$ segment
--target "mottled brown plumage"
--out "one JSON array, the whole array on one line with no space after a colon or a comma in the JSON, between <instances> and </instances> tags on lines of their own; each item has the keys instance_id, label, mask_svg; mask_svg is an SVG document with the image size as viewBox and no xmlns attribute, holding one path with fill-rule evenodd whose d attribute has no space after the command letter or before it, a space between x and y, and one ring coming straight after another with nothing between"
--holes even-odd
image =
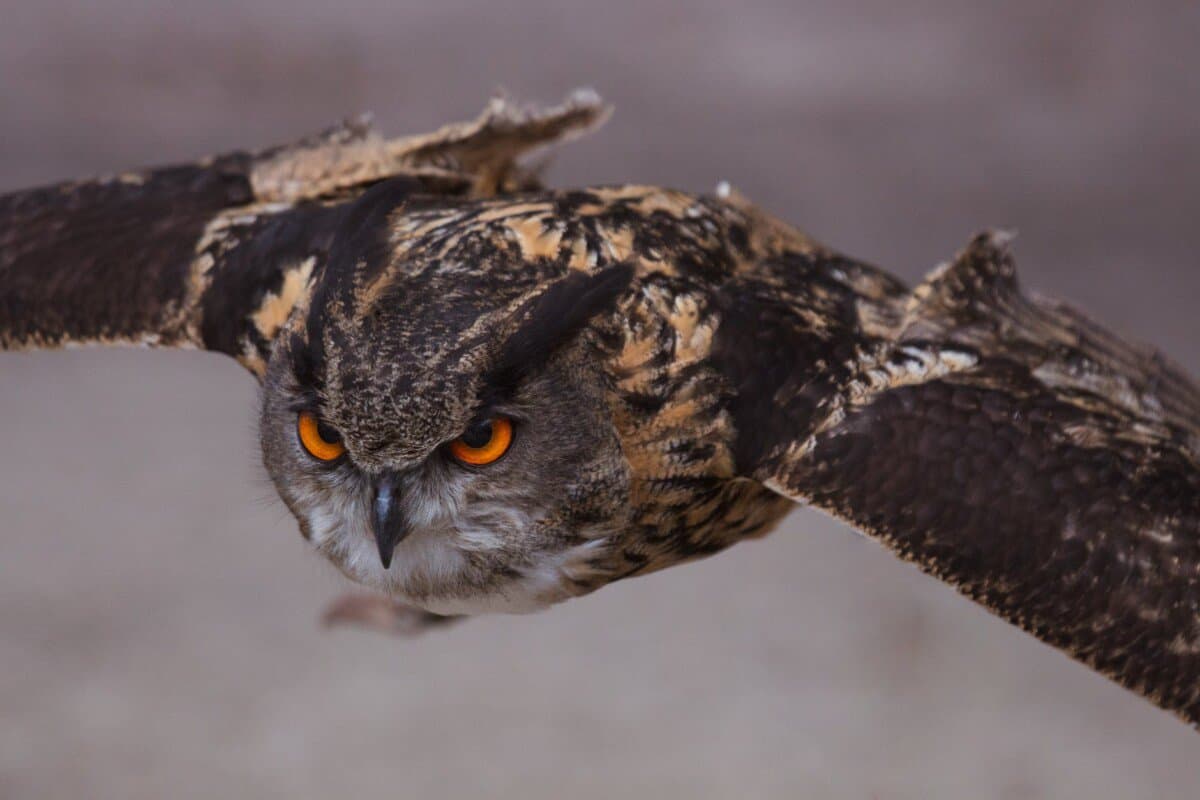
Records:
<instances>
[{"instance_id":1,"label":"mottled brown plumage","mask_svg":"<svg viewBox=\"0 0 1200 800\"><path fill-rule=\"evenodd\" d=\"M516 160L522 153L596 124L605 110L588 94L545 112L522 112L498 101L476 122L389 143L358 124L268 154L234 154L192 165L12 194L0 199L0 344L9 349L102 341L200 347L232 354L265 383L261 423L264 463L307 538L349 576L421 611L382 613L380 604L351 600L331 614L397 630L423 626L448 614L533 610L621 579L703 556L769 531L796 501L843 518L997 613L1196 725L1200 710L1200 391L1160 354L1124 343L1065 306L1021 294L1003 234L982 234L914 290L877 269L839 255L727 192L704 197L638 185L548 192ZM515 421L512 449L489 466L466 466L448 456L446 444L497 415ZM324 464L305 454L295 434L297 413L315 413L345 447L345 457Z\"/></svg>"}]
</instances>

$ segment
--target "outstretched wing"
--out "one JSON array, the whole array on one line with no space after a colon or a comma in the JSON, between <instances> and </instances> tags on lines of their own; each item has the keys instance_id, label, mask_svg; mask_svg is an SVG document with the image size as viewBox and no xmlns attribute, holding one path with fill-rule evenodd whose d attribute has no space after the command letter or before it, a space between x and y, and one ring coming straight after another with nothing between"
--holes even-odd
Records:
<instances>
[{"instance_id":1,"label":"outstretched wing","mask_svg":"<svg viewBox=\"0 0 1200 800\"><path fill-rule=\"evenodd\" d=\"M741 463L752 476L790 498L824 509L854 525L1014 623L1195 724L1200 724L1200 390L1155 351L1128 345L1066 306L1022 295L1002 237L982 234L959 256L907 296L845 299L842 319L814 350L829 362L801 382L770 386L772 410L761 410ZM767 321L755 333L765 340L798 341L796 327Z\"/></svg>"},{"instance_id":2,"label":"outstretched wing","mask_svg":"<svg viewBox=\"0 0 1200 800\"><path fill-rule=\"evenodd\" d=\"M450 125L432 134L386 141L364 123L349 123L312 139L258 154L236 153L179 166L0 195L0 349L52 347L88 343L116 343L205 348L228 353L260 375L271 341L295 305L306 296L310 277L323 259L351 203L369 187L390 179L396 192L481 196L536 184L536 176L518 167L516 158L532 148L568 138L602 121L608 111L593 93L577 92L558 108L527 112L497 98L475 122Z\"/></svg>"}]
</instances>

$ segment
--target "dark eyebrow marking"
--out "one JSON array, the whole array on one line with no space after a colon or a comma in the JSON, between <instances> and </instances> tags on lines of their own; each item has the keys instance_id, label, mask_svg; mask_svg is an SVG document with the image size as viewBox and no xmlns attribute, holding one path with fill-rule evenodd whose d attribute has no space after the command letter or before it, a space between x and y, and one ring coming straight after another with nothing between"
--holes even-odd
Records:
<instances>
[{"instance_id":1,"label":"dark eyebrow marking","mask_svg":"<svg viewBox=\"0 0 1200 800\"><path fill-rule=\"evenodd\" d=\"M543 364L561 347L571 341L592 318L612 308L619 296L627 289L633 278L634 270L630 264L620 264L596 273L574 272L550 285L545 291L528 301L516 314L522 320L517 328L505 341L494 364L484 375L480 401L483 406L499 402L513 394L522 381Z\"/></svg>"},{"instance_id":2,"label":"dark eyebrow marking","mask_svg":"<svg viewBox=\"0 0 1200 800\"><path fill-rule=\"evenodd\" d=\"M304 338L293 333L288 340L288 356L291 370L298 383L307 388L316 388L318 383L316 368L313 356Z\"/></svg>"}]
</instances>

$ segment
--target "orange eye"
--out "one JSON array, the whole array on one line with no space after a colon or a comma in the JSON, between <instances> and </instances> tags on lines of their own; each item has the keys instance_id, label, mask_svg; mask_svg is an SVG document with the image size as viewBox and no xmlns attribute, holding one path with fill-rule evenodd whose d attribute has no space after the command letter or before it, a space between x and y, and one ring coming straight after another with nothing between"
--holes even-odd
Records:
<instances>
[{"instance_id":1,"label":"orange eye","mask_svg":"<svg viewBox=\"0 0 1200 800\"><path fill-rule=\"evenodd\" d=\"M507 417L496 417L489 420L473 424L463 435L450 443L449 449L454 458L466 464L474 466L483 466L493 463L502 457L510 448L513 438L513 424Z\"/></svg>"},{"instance_id":2,"label":"orange eye","mask_svg":"<svg viewBox=\"0 0 1200 800\"><path fill-rule=\"evenodd\" d=\"M297 427L298 437L305 451L315 459L325 462L331 462L342 456L345 452L345 447L338 432L321 421L311 412L304 411L298 414Z\"/></svg>"}]
</instances>

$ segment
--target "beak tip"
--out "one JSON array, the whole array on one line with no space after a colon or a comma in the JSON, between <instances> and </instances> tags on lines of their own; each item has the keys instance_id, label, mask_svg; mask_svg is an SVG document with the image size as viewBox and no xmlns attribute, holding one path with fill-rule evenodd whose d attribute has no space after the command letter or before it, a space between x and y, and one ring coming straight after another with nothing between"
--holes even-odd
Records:
<instances>
[{"instance_id":1,"label":"beak tip","mask_svg":"<svg viewBox=\"0 0 1200 800\"><path fill-rule=\"evenodd\" d=\"M380 563L385 571L389 570L392 562L395 548L408 534L408 524L400 507L393 499L396 482L396 478L389 475L380 480L376 487L371 525L380 558Z\"/></svg>"}]
</instances>

